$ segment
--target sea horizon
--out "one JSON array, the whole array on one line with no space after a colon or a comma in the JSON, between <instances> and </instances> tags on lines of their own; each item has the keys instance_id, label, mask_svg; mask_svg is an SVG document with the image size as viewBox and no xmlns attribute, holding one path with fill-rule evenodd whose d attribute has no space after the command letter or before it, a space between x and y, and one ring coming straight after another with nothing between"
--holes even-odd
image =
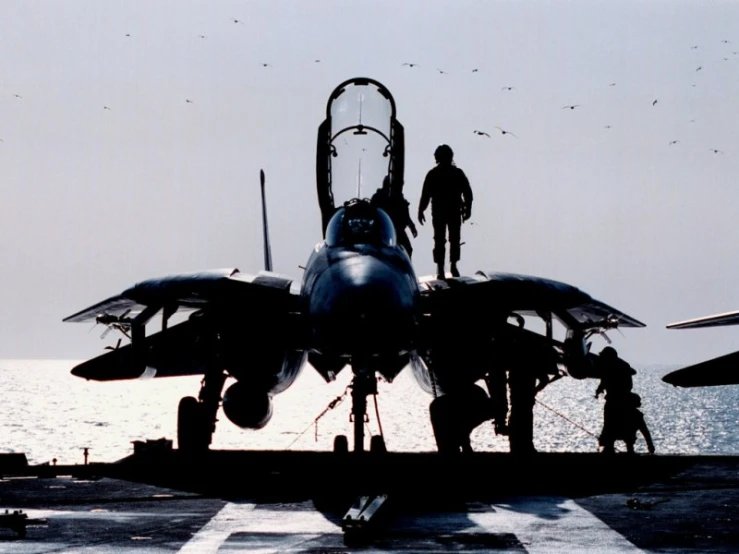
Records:
<instances>
[{"instance_id":1,"label":"sea horizon","mask_svg":"<svg viewBox=\"0 0 739 554\"><path fill-rule=\"evenodd\" d=\"M38 358L32 359L0 359L0 381L6 397L0 409L0 452L24 452L31 464L48 463L71 464L84 463L84 449L88 448L89 462L113 462L133 453L133 441L171 439L176 446L177 405L182 396L198 396L201 376L174 377L112 382L92 382L72 376L68 371L82 360ZM730 386L683 389L662 382L661 377L680 365L656 364L640 368L635 365L634 389L642 398L642 409L659 454L739 455L739 408L734 401L739 388ZM290 389L274 397L274 417L262 430L243 430L233 425L220 410L211 449L331 451L335 434L351 435L349 386L352 372L345 368L333 382L327 383L308 365ZM547 386L537 397L534 412L534 444L539 452L595 452L602 423L603 398L593 397L599 380L563 378ZM378 381L377 412L373 400L369 398L367 434L383 434L389 451L426 452L437 450L427 411L432 397L419 388L408 367L391 383ZM508 437L495 435L491 422L485 422L472 432L472 444L475 451L508 452ZM636 447L638 452L647 452L641 436ZM341 399L332 410L327 407L335 399Z\"/></svg>"}]
</instances>

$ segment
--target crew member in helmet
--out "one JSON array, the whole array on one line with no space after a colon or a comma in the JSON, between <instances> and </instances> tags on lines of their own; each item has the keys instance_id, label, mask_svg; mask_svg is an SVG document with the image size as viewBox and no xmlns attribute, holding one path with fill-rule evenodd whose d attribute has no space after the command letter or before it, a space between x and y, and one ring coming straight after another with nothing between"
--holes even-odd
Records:
<instances>
[{"instance_id":1,"label":"crew member in helmet","mask_svg":"<svg viewBox=\"0 0 739 554\"><path fill-rule=\"evenodd\" d=\"M633 449L633 444L636 438L636 417L635 411L638 407L634 401L633 386L633 376L637 373L626 361L620 358L613 347L607 346L599 354L597 364L601 379L595 393L596 399L605 391L605 400L602 431L598 439L603 453L611 454L615 452L614 443L618 440L625 440L630 453ZM651 445L651 436L647 441ZM643 433L646 439L648 433ZM628 439L633 435L633 440ZM654 451L652 446L649 451Z\"/></svg>"},{"instance_id":2,"label":"crew member in helmet","mask_svg":"<svg viewBox=\"0 0 739 554\"><path fill-rule=\"evenodd\" d=\"M448 145L442 144L435 150L434 155L437 165L427 173L423 186L418 212L418 221L422 226L425 221L424 213L430 202L434 237L433 259L437 266L437 278L445 279L444 271L446 250L445 245L448 236L452 277L459 277L457 263L460 258L460 235L462 222L470 219L473 196L469 182L464 172L453 163L453 151Z\"/></svg>"},{"instance_id":3,"label":"crew member in helmet","mask_svg":"<svg viewBox=\"0 0 739 554\"><path fill-rule=\"evenodd\" d=\"M386 212L393 222L396 232L398 244L404 248L411 258L413 249L405 229L409 228L414 238L417 238L417 230L409 212L409 203L404 197L401 186L391 182L390 176L385 176L382 186L373 195L371 199L372 203Z\"/></svg>"}]
</instances>

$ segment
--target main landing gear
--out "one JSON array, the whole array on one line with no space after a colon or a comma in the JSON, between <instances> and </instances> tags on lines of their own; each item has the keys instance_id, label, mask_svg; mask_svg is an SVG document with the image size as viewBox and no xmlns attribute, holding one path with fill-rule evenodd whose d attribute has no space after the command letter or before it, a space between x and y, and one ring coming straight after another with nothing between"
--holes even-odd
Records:
<instances>
[{"instance_id":1,"label":"main landing gear","mask_svg":"<svg viewBox=\"0 0 739 554\"><path fill-rule=\"evenodd\" d=\"M202 383L198 399L191 396L181 398L178 409L177 433L178 447L179 451L188 454L200 453L208 450L211 443L217 420L216 416L221 400L221 393L227 376L221 367L214 364L206 370Z\"/></svg>"}]
</instances>

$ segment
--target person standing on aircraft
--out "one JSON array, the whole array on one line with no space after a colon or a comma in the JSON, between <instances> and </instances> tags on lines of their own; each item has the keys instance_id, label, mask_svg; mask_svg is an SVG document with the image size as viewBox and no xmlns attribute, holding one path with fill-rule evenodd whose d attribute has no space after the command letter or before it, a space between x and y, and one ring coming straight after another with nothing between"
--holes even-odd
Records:
<instances>
[{"instance_id":1,"label":"person standing on aircraft","mask_svg":"<svg viewBox=\"0 0 739 554\"><path fill-rule=\"evenodd\" d=\"M409 228L414 238L417 238L417 230L409 212L409 203L405 198L400 187L392 184L388 175L383 180L382 187L377 190L373 195L371 199L372 203L386 212L393 222L396 232L398 244L404 247L410 258L412 254L413 249L405 229Z\"/></svg>"},{"instance_id":2,"label":"person standing on aircraft","mask_svg":"<svg viewBox=\"0 0 739 554\"><path fill-rule=\"evenodd\" d=\"M427 173L423 186L418 211L418 221L422 226L425 221L424 213L430 202L434 235L433 259L437 266L437 278L444 279L445 245L448 236L452 277L459 277L459 272L456 265L460 258L461 223L470 219L473 197L470 184L463 170L453 164L453 151L448 145L442 144L435 150L434 155L437 165Z\"/></svg>"}]
</instances>

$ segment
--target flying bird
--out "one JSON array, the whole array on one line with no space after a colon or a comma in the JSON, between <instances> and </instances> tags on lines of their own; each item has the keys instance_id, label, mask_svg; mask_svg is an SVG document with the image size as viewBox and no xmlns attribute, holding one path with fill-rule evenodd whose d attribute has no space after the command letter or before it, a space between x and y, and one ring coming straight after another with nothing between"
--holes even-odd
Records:
<instances>
[{"instance_id":1,"label":"flying bird","mask_svg":"<svg viewBox=\"0 0 739 554\"><path fill-rule=\"evenodd\" d=\"M233 18L232 21L235 23L239 23L243 25L244 24L243 21L242 21L238 19Z\"/></svg>"},{"instance_id":2,"label":"flying bird","mask_svg":"<svg viewBox=\"0 0 739 554\"><path fill-rule=\"evenodd\" d=\"M262 62L261 65L264 67L270 67L271 65L272 64Z\"/></svg>"},{"instance_id":3,"label":"flying bird","mask_svg":"<svg viewBox=\"0 0 739 554\"><path fill-rule=\"evenodd\" d=\"M110 106L109 108L106 104L106 106L103 106L104 111L105 110L107 110L111 111Z\"/></svg>"},{"instance_id":4,"label":"flying bird","mask_svg":"<svg viewBox=\"0 0 739 554\"><path fill-rule=\"evenodd\" d=\"M194 102L190 99L185 99L186 103L190 103L190 104Z\"/></svg>"},{"instance_id":5,"label":"flying bird","mask_svg":"<svg viewBox=\"0 0 739 554\"><path fill-rule=\"evenodd\" d=\"M723 154L723 152L717 149L711 149L709 150L713 152L714 153L719 154Z\"/></svg>"},{"instance_id":6,"label":"flying bird","mask_svg":"<svg viewBox=\"0 0 739 554\"><path fill-rule=\"evenodd\" d=\"M447 74L447 72L440 69L437 69L437 71L441 74Z\"/></svg>"},{"instance_id":7,"label":"flying bird","mask_svg":"<svg viewBox=\"0 0 739 554\"><path fill-rule=\"evenodd\" d=\"M695 71L700 71L702 68L702 66L698 66Z\"/></svg>"},{"instance_id":8,"label":"flying bird","mask_svg":"<svg viewBox=\"0 0 739 554\"><path fill-rule=\"evenodd\" d=\"M501 90L507 90L509 91L514 90L514 87L512 86L505 86L501 87Z\"/></svg>"},{"instance_id":9,"label":"flying bird","mask_svg":"<svg viewBox=\"0 0 739 554\"><path fill-rule=\"evenodd\" d=\"M694 50L698 48L698 45L694 45L690 47L692 48L690 49L694 49Z\"/></svg>"},{"instance_id":10,"label":"flying bird","mask_svg":"<svg viewBox=\"0 0 739 554\"><path fill-rule=\"evenodd\" d=\"M509 131L505 130L498 126L494 127L500 131L502 135L510 134L512 136L516 138L518 138L516 135Z\"/></svg>"},{"instance_id":11,"label":"flying bird","mask_svg":"<svg viewBox=\"0 0 739 554\"><path fill-rule=\"evenodd\" d=\"M475 68L471 70L472 73L477 72L480 70L476 68Z\"/></svg>"},{"instance_id":12,"label":"flying bird","mask_svg":"<svg viewBox=\"0 0 739 554\"><path fill-rule=\"evenodd\" d=\"M481 131L477 130L473 130L474 134L479 135L486 136L489 138L491 138L489 134L486 132Z\"/></svg>"},{"instance_id":13,"label":"flying bird","mask_svg":"<svg viewBox=\"0 0 739 554\"><path fill-rule=\"evenodd\" d=\"M320 59L316 59L315 58L314 63L320 63L321 60Z\"/></svg>"},{"instance_id":14,"label":"flying bird","mask_svg":"<svg viewBox=\"0 0 739 554\"><path fill-rule=\"evenodd\" d=\"M656 99L652 102L652 106L656 105L658 102L658 100Z\"/></svg>"},{"instance_id":15,"label":"flying bird","mask_svg":"<svg viewBox=\"0 0 739 554\"><path fill-rule=\"evenodd\" d=\"M612 87L616 85L616 84L617 83L613 82L608 85L611 87Z\"/></svg>"},{"instance_id":16,"label":"flying bird","mask_svg":"<svg viewBox=\"0 0 739 554\"><path fill-rule=\"evenodd\" d=\"M579 105L565 105L567 106L563 106L562 109L569 109L574 110L575 108L581 106Z\"/></svg>"},{"instance_id":17,"label":"flying bird","mask_svg":"<svg viewBox=\"0 0 739 554\"><path fill-rule=\"evenodd\" d=\"M206 37L206 35L198 35L198 38L205 39Z\"/></svg>"},{"instance_id":18,"label":"flying bird","mask_svg":"<svg viewBox=\"0 0 739 554\"><path fill-rule=\"evenodd\" d=\"M679 143L679 141L677 140L673 140L669 142L669 145L671 145Z\"/></svg>"},{"instance_id":19,"label":"flying bird","mask_svg":"<svg viewBox=\"0 0 739 554\"><path fill-rule=\"evenodd\" d=\"M21 95L17 94L14 94L14 98L15 97L22 100L23 99Z\"/></svg>"},{"instance_id":20,"label":"flying bird","mask_svg":"<svg viewBox=\"0 0 739 554\"><path fill-rule=\"evenodd\" d=\"M405 62L407 63L403 63L402 66L408 66L412 68L418 65L417 63L411 63Z\"/></svg>"},{"instance_id":21,"label":"flying bird","mask_svg":"<svg viewBox=\"0 0 739 554\"><path fill-rule=\"evenodd\" d=\"M605 124L604 129L610 129L613 127L610 125L606 125Z\"/></svg>"}]
</instances>

